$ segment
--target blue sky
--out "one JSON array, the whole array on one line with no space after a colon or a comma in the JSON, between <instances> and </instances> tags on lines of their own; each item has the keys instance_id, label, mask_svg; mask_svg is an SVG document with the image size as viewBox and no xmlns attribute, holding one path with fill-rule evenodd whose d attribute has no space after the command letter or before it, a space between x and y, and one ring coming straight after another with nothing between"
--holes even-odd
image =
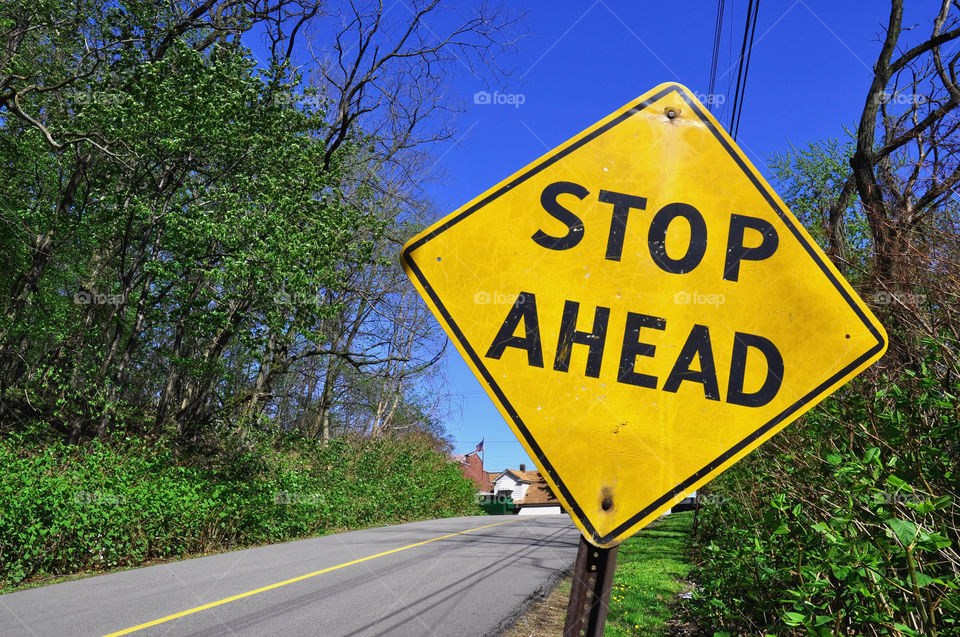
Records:
<instances>
[{"instance_id":1,"label":"blue sky","mask_svg":"<svg viewBox=\"0 0 960 637\"><path fill-rule=\"evenodd\" d=\"M466 72L453 85L467 109L458 118L456 139L437 148L436 180L426 186L443 215L451 211L658 83L677 80L698 94L707 92L717 2L578 2L553 0L525 3L528 35L517 44L515 76L507 86L486 85ZM737 142L767 178L766 157L795 145L843 135L843 126L856 127L890 5L877 1L844 2L809 0L770 2L761 3ZM485 465L492 472L531 461L454 347L446 357L450 390L459 405L446 424L460 453L472 451L481 438L486 440ZM715 92L731 98L748 0L728 0ZM473 94L482 90L501 93L504 104L474 104ZM909 11L904 25L920 22L919 31L927 35L931 27L925 15L911 21ZM715 109L725 126L729 120L729 100L726 109Z\"/></svg>"}]
</instances>

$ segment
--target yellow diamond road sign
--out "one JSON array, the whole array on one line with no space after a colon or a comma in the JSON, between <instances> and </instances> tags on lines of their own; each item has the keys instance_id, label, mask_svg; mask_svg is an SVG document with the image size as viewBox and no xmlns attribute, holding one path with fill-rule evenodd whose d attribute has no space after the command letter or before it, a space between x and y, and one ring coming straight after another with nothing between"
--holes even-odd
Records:
<instances>
[{"instance_id":1,"label":"yellow diamond road sign","mask_svg":"<svg viewBox=\"0 0 960 637\"><path fill-rule=\"evenodd\" d=\"M612 546L634 533L690 493L713 478L879 358L887 346L883 328L721 126L685 87L665 83L626 105L422 232L405 246L402 259L409 276L585 536L597 546Z\"/></svg>"}]
</instances>

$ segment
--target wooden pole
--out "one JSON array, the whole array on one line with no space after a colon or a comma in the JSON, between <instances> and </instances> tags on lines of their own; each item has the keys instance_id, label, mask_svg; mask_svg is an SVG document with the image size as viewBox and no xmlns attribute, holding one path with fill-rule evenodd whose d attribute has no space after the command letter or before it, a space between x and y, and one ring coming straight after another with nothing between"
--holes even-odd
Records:
<instances>
[{"instance_id":1,"label":"wooden pole","mask_svg":"<svg viewBox=\"0 0 960 637\"><path fill-rule=\"evenodd\" d=\"M581 537L573 575L573 579L563 635L565 637L603 637L616 563L618 546L608 549L597 548Z\"/></svg>"}]
</instances>

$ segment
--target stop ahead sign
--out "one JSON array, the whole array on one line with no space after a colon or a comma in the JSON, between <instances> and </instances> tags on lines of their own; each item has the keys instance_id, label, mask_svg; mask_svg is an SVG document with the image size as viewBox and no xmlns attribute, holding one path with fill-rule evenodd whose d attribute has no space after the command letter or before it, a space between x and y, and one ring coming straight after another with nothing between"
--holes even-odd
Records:
<instances>
[{"instance_id":1,"label":"stop ahead sign","mask_svg":"<svg viewBox=\"0 0 960 637\"><path fill-rule=\"evenodd\" d=\"M612 546L636 532L695 489L709 481L883 355L887 339L883 328L721 126L685 87L665 83L626 105L422 232L405 246L402 260L409 276L585 536L598 547Z\"/></svg>"}]
</instances>

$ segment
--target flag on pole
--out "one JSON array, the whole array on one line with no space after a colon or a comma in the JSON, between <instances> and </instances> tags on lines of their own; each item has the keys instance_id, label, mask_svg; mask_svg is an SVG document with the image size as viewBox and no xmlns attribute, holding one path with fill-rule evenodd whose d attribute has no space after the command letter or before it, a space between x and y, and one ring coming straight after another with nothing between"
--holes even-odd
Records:
<instances>
[{"instance_id":1,"label":"flag on pole","mask_svg":"<svg viewBox=\"0 0 960 637\"><path fill-rule=\"evenodd\" d=\"M476 448L474 453L478 453L484 450L484 439L481 439L481 442L477 444Z\"/></svg>"}]
</instances>

